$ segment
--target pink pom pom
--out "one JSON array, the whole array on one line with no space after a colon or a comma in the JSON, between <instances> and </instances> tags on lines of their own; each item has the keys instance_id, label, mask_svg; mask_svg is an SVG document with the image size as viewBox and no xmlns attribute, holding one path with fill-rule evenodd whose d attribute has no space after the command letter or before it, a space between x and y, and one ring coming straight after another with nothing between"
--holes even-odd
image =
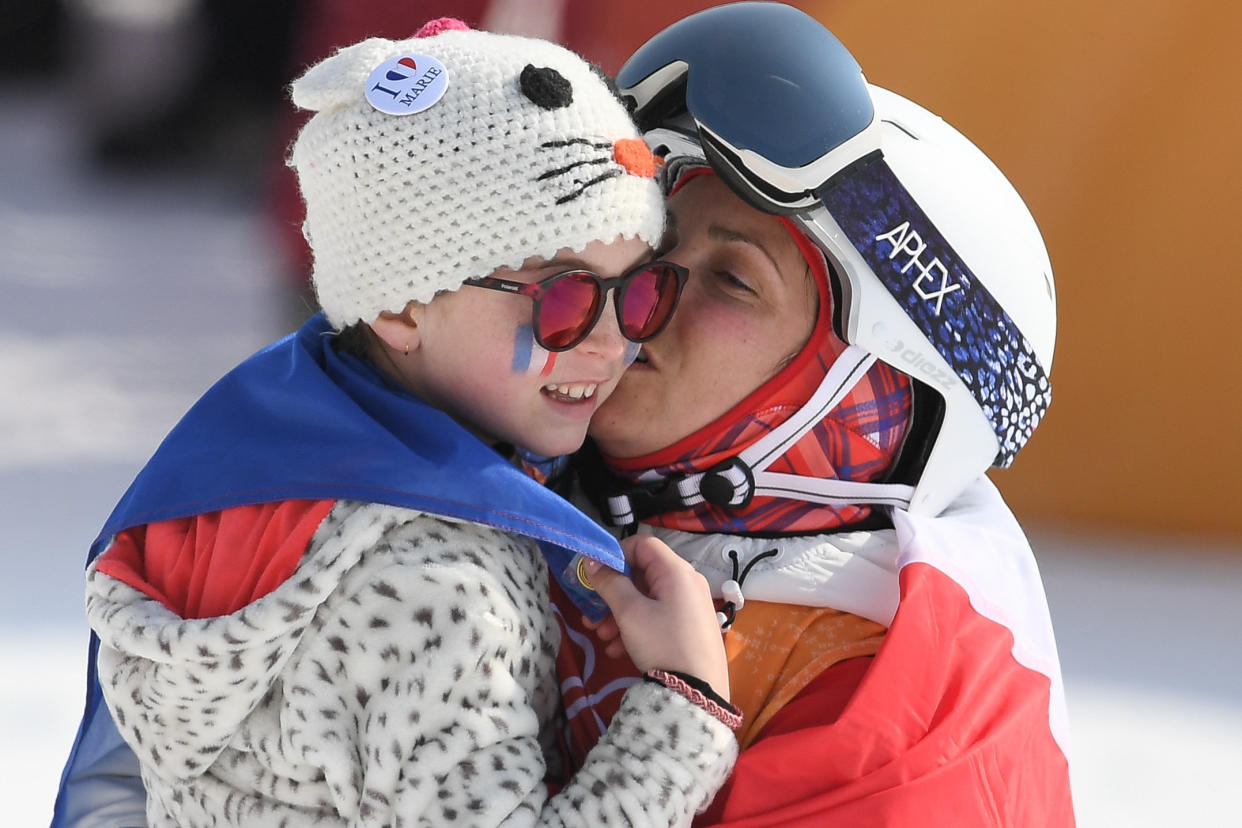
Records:
<instances>
[{"instance_id":1,"label":"pink pom pom","mask_svg":"<svg viewBox=\"0 0 1242 828\"><path fill-rule=\"evenodd\" d=\"M430 37L448 30L469 31L470 27L466 23L459 19L450 17L442 17L426 22L418 31L414 36L419 38L424 37Z\"/></svg>"}]
</instances>

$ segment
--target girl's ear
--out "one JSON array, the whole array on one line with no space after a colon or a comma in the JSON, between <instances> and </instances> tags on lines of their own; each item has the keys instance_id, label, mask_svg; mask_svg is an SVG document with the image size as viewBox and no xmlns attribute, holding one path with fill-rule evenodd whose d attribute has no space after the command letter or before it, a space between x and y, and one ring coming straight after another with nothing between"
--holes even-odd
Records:
<instances>
[{"instance_id":1,"label":"girl's ear","mask_svg":"<svg viewBox=\"0 0 1242 828\"><path fill-rule=\"evenodd\" d=\"M376 320L370 323L370 327L379 339L390 349L401 355L406 355L418 349L421 342L419 326L424 306L420 303L411 301L400 313L383 311Z\"/></svg>"}]
</instances>

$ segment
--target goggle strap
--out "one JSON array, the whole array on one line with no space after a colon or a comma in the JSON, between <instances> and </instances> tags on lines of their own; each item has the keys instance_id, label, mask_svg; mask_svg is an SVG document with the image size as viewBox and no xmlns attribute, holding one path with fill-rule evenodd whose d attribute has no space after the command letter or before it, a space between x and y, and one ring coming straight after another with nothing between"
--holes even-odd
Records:
<instances>
[{"instance_id":1,"label":"goggle strap","mask_svg":"<svg viewBox=\"0 0 1242 828\"><path fill-rule=\"evenodd\" d=\"M1051 400L1050 382L1033 345L883 158L865 157L820 188L822 208L873 277L882 285L954 376L976 402L997 437L998 451L993 465L1007 467L1042 418ZM800 225L821 244L834 244L816 218L817 210L801 218ZM1022 255L1016 248L1010 255Z\"/></svg>"}]
</instances>

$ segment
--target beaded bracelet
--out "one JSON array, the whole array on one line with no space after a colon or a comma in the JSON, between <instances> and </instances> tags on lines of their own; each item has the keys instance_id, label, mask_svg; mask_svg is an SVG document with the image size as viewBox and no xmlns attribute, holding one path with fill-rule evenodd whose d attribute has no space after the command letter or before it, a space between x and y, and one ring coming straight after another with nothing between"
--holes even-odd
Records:
<instances>
[{"instance_id":1,"label":"beaded bracelet","mask_svg":"<svg viewBox=\"0 0 1242 828\"><path fill-rule=\"evenodd\" d=\"M743 715L740 709L719 697L706 683L687 675L653 668L645 674L645 679L661 684L686 698L734 731L738 730L743 722Z\"/></svg>"}]
</instances>

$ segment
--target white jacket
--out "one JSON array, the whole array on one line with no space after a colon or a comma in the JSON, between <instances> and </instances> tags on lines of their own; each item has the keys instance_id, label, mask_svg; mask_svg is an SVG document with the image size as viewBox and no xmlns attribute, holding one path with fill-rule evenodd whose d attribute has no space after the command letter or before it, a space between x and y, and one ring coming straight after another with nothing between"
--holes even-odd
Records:
<instances>
[{"instance_id":1,"label":"white jacket","mask_svg":"<svg viewBox=\"0 0 1242 828\"><path fill-rule=\"evenodd\" d=\"M230 616L187 621L143 593L90 567L88 579L87 619L102 641L98 666L104 695L122 735L140 758L150 826L682 825L711 800L731 769L738 748L731 732L707 713L662 686L642 681L628 691L621 711L585 766L558 795L549 798L544 786L545 760L540 741L557 703L554 662L559 633L548 609L545 562L532 541L479 525L388 506L340 502L320 526L295 573L277 589Z\"/></svg>"}]
</instances>

